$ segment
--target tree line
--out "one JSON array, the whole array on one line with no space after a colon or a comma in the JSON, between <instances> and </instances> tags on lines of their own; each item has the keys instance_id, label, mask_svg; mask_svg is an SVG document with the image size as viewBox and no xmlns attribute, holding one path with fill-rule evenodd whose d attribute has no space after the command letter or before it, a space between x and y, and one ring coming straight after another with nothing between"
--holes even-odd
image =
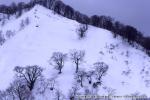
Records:
<instances>
[{"instance_id":1,"label":"tree line","mask_svg":"<svg viewBox=\"0 0 150 100\"><path fill-rule=\"evenodd\" d=\"M143 36L143 34L135 28L129 25L125 25L120 22L115 20L112 18L108 16L103 16L94 15L90 17L75 10L70 6L65 4L60 0L31 0L30 2L26 4L22 2L18 3L19 4L12 3L10 6L0 5L0 13L4 13L8 15L17 14L17 16L20 16L22 14L23 10L28 10L35 6L37 4L43 5L45 7L54 11L54 13L56 13L68 18L71 19L78 21L79 23L91 25L102 28L106 29L110 31L114 34L114 37L120 36L130 44L133 45L134 43L135 42L139 44L143 47L144 47L146 51L150 56L150 44L149 46L150 41L150 37L147 37Z\"/></svg>"}]
</instances>

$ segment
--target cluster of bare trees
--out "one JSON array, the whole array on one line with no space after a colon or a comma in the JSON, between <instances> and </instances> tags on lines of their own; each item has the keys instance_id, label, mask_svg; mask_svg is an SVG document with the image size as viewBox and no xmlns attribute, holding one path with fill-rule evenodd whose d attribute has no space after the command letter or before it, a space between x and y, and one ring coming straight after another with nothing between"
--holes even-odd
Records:
<instances>
[{"instance_id":1,"label":"cluster of bare trees","mask_svg":"<svg viewBox=\"0 0 150 100\"><path fill-rule=\"evenodd\" d=\"M65 62L67 59L68 58L67 54L61 53L63 52L54 52L52 55L52 56L49 63L51 64L49 65L53 65L55 68L55 69L59 71L58 73L61 74L62 73L62 69L64 66ZM72 61L76 68L76 71L75 72L77 73L79 69L80 64L83 63L85 54L85 51L83 50L71 50L70 55L70 57L69 57L71 61Z\"/></svg>"},{"instance_id":2,"label":"cluster of bare trees","mask_svg":"<svg viewBox=\"0 0 150 100\"><path fill-rule=\"evenodd\" d=\"M58 70L58 74L61 74L62 72L62 70L65 65L65 64L69 57L75 67L74 80L75 78L75 86L72 87L72 89L70 89L69 96L68 98L71 100L75 100L76 97L77 99L77 95L79 95L83 94L78 91L80 88L83 89L87 86L89 86L89 85L94 89L98 89L98 87L102 85L102 80L103 76L105 76L108 70L108 65L103 62L97 62L93 64L94 68L93 70L87 71L86 70L81 68L80 65L84 62L85 52L84 50L71 50L68 57L68 54L60 52L55 52L52 54L49 64L50 62L50 65L54 66L55 69ZM57 92L57 99L59 96L59 92ZM51 90L55 89L51 87ZM54 85L53 83L52 87ZM91 91L90 89L89 91Z\"/></svg>"},{"instance_id":3,"label":"cluster of bare trees","mask_svg":"<svg viewBox=\"0 0 150 100\"><path fill-rule=\"evenodd\" d=\"M53 92L55 100L65 100L62 91L59 90L57 84L56 77L53 77L49 79L45 79L43 75L42 76L43 69L40 67L36 65L32 66L28 66L24 67L16 66L14 70L16 74L15 77L15 79L5 91L0 91L0 100L34 100L36 99L35 94L42 95L48 90Z\"/></svg>"},{"instance_id":4,"label":"cluster of bare trees","mask_svg":"<svg viewBox=\"0 0 150 100\"><path fill-rule=\"evenodd\" d=\"M43 94L47 92L47 91L51 91L55 94L54 98L57 100L65 100L65 97L62 92L58 88L58 83L56 80L56 79L58 75L54 76L52 76L52 78L47 79L46 80L42 74L43 70L42 68L36 65L32 65L34 66L25 66L27 67L16 66L14 69L15 75L15 79L5 91L0 91L0 100L34 100L34 95L33 95L35 92L39 94ZM65 61L68 59L66 58L71 58L70 59L75 67L75 71L74 76L75 81L74 85L70 90L69 94L68 95L69 100L76 100L77 96L78 95L83 94L78 91L80 88L83 89L86 87L86 83L94 88L98 88L102 83L102 77L107 74L106 73L108 69L108 65L103 62L98 62L94 64L94 70L88 71L83 70L85 69L80 68L80 66L84 61L85 51L81 50L71 50L70 52L70 56L71 57L67 57L67 54L59 52L54 52L50 60L50 64L53 65L56 70L58 70L58 74L61 74L62 72L62 68L64 67Z\"/></svg>"},{"instance_id":5,"label":"cluster of bare trees","mask_svg":"<svg viewBox=\"0 0 150 100\"><path fill-rule=\"evenodd\" d=\"M57 88L57 84L56 77L51 78L49 79L45 79L42 74L43 70L42 68L36 65L32 66L25 66L27 67L16 66L14 70L16 74L15 75L15 79L5 91L1 91L0 94L0 99L3 100L32 100L34 99L33 92L38 91L38 93L43 94L48 90L53 91L55 94L55 96L54 96L56 100L65 100L64 97L63 93ZM54 52L51 57L52 65L55 66L55 70L56 68L59 72L60 75L62 73L62 69L66 60L67 56L67 54L64 54L60 52ZM75 50L73 51L72 51L70 55L73 63L78 67L77 69L76 67L76 72L78 72L78 71L79 66L83 59L84 55L84 51L79 51Z\"/></svg>"},{"instance_id":6,"label":"cluster of bare trees","mask_svg":"<svg viewBox=\"0 0 150 100\"><path fill-rule=\"evenodd\" d=\"M2 30L0 30L0 45L3 45L8 37L9 38L10 38L15 35L15 31L9 30L8 29L4 35Z\"/></svg>"},{"instance_id":7,"label":"cluster of bare trees","mask_svg":"<svg viewBox=\"0 0 150 100\"><path fill-rule=\"evenodd\" d=\"M15 31L9 30L7 30L6 33L6 37L9 38L13 37L15 35Z\"/></svg>"},{"instance_id":8,"label":"cluster of bare trees","mask_svg":"<svg viewBox=\"0 0 150 100\"><path fill-rule=\"evenodd\" d=\"M102 77L105 76L108 69L108 65L103 62L97 62L95 63L94 64L94 70L89 71L87 72L84 70L83 69L78 71L75 75L75 79L76 79L79 84L80 82L80 86L83 87L84 85L83 86L83 81L86 79L90 85L91 83L93 87L94 88L99 87L97 86L102 84Z\"/></svg>"},{"instance_id":9,"label":"cluster of bare trees","mask_svg":"<svg viewBox=\"0 0 150 100\"><path fill-rule=\"evenodd\" d=\"M30 24L30 21L28 17L24 18L26 19L21 20L20 26L20 30L21 30L26 26Z\"/></svg>"},{"instance_id":10,"label":"cluster of bare trees","mask_svg":"<svg viewBox=\"0 0 150 100\"><path fill-rule=\"evenodd\" d=\"M13 2L14 3L10 3L12 4L8 6L4 5L0 5L0 13L2 13L7 14L8 20L11 15L16 15L16 17L18 17L22 15L23 11L24 10L28 10L32 8L34 6L30 4L32 3L27 3L27 4L23 2L20 2L17 4Z\"/></svg>"},{"instance_id":11,"label":"cluster of bare trees","mask_svg":"<svg viewBox=\"0 0 150 100\"><path fill-rule=\"evenodd\" d=\"M6 30L5 34L2 33L4 33L1 29L0 32L0 45L3 45L6 40L14 36L15 35L15 31L13 30L14 31L10 30ZM30 21L28 17L24 18L26 19L21 20L20 25L20 30L21 30L26 26L30 24Z\"/></svg>"},{"instance_id":12,"label":"cluster of bare trees","mask_svg":"<svg viewBox=\"0 0 150 100\"><path fill-rule=\"evenodd\" d=\"M92 76L94 75L96 77L97 81L97 82L93 84L94 85L101 84L101 80L102 78L106 73L108 69L108 65L103 62L98 62L94 63L94 66L95 70L93 71L85 72L85 70L84 70L80 68L79 69L80 63L81 65L84 61L85 51L81 50L72 50L70 53L70 60L72 61L76 68L75 71L75 79L76 79L79 84L80 82L81 87L83 87L83 81L85 78L86 77L90 85L91 84L92 84L92 80L93 80ZM67 58L67 54L66 54L59 52L54 52L52 55L50 62L50 64L54 66L55 69L59 71L58 73L60 74L62 73L62 69L64 66L64 64Z\"/></svg>"},{"instance_id":13,"label":"cluster of bare trees","mask_svg":"<svg viewBox=\"0 0 150 100\"><path fill-rule=\"evenodd\" d=\"M40 67L36 65L32 66L28 66L24 67L16 66L14 70L16 72L16 76L15 79L6 90L6 91L1 92L0 98L3 98L0 100L33 100L32 96L32 92L34 88L35 88L37 83L42 77L42 73L43 69Z\"/></svg>"},{"instance_id":14,"label":"cluster of bare trees","mask_svg":"<svg viewBox=\"0 0 150 100\"><path fill-rule=\"evenodd\" d=\"M80 69L76 74L75 72L75 76L74 78L76 82L75 83L71 89L70 88L69 95L69 100L79 100L77 99L81 100L79 99L83 100L86 100L87 98L81 97L83 98L78 97L81 95L87 95L89 96L92 95L90 96L94 95L98 95L97 93L99 88L102 84L102 77L106 75L108 69L108 65L103 62L97 62L93 64L94 68L93 70L85 71L85 69ZM89 100L100 100L97 98L88 97L88 99ZM84 92L80 92L81 89ZM93 91L96 90L96 92Z\"/></svg>"},{"instance_id":15,"label":"cluster of bare trees","mask_svg":"<svg viewBox=\"0 0 150 100\"><path fill-rule=\"evenodd\" d=\"M93 64L94 68L93 70L87 71L84 69L80 68L80 63L81 65L84 61L85 51L81 50L71 50L70 55L70 59L74 65L76 69L75 70L74 76L75 82L76 83L80 86L78 87L73 87L70 91L70 95L69 93L70 97L69 96L70 100L74 100L74 99L77 94L77 89L81 87L81 88L85 88L87 86L87 82L89 87L89 84L92 88L97 89L98 89L98 87L102 85L102 80L103 76L105 76L108 70L108 65L106 63L102 62L97 62ZM57 71L58 69L58 74L61 74L62 73L62 69L64 66L64 64L67 58L68 58L67 54L59 52L54 52L52 55L50 62L51 66L52 64Z\"/></svg>"}]
</instances>

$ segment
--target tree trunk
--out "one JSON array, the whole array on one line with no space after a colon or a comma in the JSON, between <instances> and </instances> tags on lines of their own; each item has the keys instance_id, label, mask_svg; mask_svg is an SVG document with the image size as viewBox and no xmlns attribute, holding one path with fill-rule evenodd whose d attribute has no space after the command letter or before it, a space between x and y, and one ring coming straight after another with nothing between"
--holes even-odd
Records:
<instances>
[{"instance_id":1,"label":"tree trunk","mask_svg":"<svg viewBox=\"0 0 150 100\"><path fill-rule=\"evenodd\" d=\"M18 91L18 94L19 100L22 100L19 89Z\"/></svg>"},{"instance_id":2,"label":"tree trunk","mask_svg":"<svg viewBox=\"0 0 150 100\"><path fill-rule=\"evenodd\" d=\"M70 97L70 100L74 100L74 97Z\"/></svg>"},{"instance_id":3,"label":"tree trunk","mask_svg":"<svg viewBox=\"0 0 150 100\"><path fill-rule=\"evenodd\" d=\"M59 72L60 75L62 73L62 69L60 69Z\"/></svg>"},{"instance_id":4,"label":"tree trunk","mask_svg":"<svg viewBox=\"0 0 150 100\"><path fill-rule=\"evenodd\" d=\"M34 82L31 82L28 86L30 91L32 91L34 87Z\"/></svg>"},{"instance_id":5,"label":"tree trunk","mask_svg":"<svg viewBox=\"0 0 150 100\"><path fill-rule=\"evenodd\" d=\"M78 73L78 63L76 66L76 73Z\"/></svg>"},{"instance_id":6,"label":"tree trunk","mask_svg":"<svg viewBox=\"0 0 150 100\"><path fill-rule=\"evenodd\" d=\"M91 82L93 81L89 80L89 84L93 83Z\"/></svg>"},{"instance_id":7,"label":"tree trunk","mask_svg":"<svg viewBox=\"0 0 150 100\"><path fill-rule=\"evenodd\" d=\"M77 59L76 68L76 73L78 73L79 67L79 61Z\"/></svg>"},{"instance_id":8,"label":"tree trunk","mask_svg":"<svg viewBox=\"0 0 150 100\"><path fill-rule=\"evenodd\" d=\"M83 83L81 78L81 87L83 87Z\"/></svg>"}]
</instances>

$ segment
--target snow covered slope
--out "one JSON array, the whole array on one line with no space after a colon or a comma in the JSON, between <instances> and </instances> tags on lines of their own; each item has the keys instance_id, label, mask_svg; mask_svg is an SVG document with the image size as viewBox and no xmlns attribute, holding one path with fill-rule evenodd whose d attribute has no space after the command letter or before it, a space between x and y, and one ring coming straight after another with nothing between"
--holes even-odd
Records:
<instances>
[{"instance_id":1,"label":"snow covered slope","mask_svg":"<svg viewBox=\"0 0 150 100\"><path fill-rule=\"evenodd\" d=\"M109 65L109 68L107 74L103 80L103 85L101 86L99 94L103 95L108 93L104 89L104 87L109 87L116 90L116 95L127 95L134 93L139 92L148 96L150 96L150 58L142 51L130 46L119 37L113 38L112 33L106 30L90 26L89 27L86 38L82 40L79 40L77 34L76 30L79 25L77 22L63 17L59 15L55 14L51 11L37 4L32 10L28 12L23 14L20 18L8 22L5 26L0 28L5 34L5 31L10 30L15 31L16 35L6 41L4 45L0 47L0 90L5 89L8 87L14 76L14 72L13 70L15 66L38 65L44 68L44 74L46 77L50 77L54 74L56 74L55 69L48 62L53 52L59 51L61 52L68 53L74 49L81 50L85 50L86 53L85 58L85 63L80 67L88 70L92 69L94 63L98 61L102 61ZM59 87L63 92L66 95L74 82L73 78L75 77L73 75L75 67L74 67L69 59L68 59L62 71L63 73L58 77ZM28 17L31 23L20 30L20 26L21 20L25 20Z\"/></svg>"}]
</instances>

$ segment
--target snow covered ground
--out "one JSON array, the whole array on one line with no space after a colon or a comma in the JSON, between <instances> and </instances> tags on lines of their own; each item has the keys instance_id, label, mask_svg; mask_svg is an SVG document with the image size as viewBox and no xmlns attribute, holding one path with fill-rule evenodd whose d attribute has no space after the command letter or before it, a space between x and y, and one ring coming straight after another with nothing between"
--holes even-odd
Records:
<instances>
[{"instance_id":1,"label":"snow covered ground","mask_svg":"<svg viewBox=\"0 0 150 100\"><path fill-rule=\"evenodd\" d=\"M84 63L79 67L88 70L93 69L93 63L98 61L102 61L109 65L109 68L107 74L103 79L103 84L100 89L99 92L100 95L107 95L108 93L105 88L115 89L115 95L129 95L137 93L145 94L150 97L150 59L143 51L129 45L120 38L121 37L113 38L112 32L102 29L91 26L89 26L87 34L85 38L81 40L79 39L76 31L79 23L73 20L68 19L56 14L49 10L39 5L37 5L30 11L23 14L20 18L13 20L9 21L6 25L0 28L3 32L4 35L7 30L15 31L15 35L11 38L6 41L0 48L0 90L6 89L12 81L14 77L14 72L13 70L15 66L38 65L45 69L43 74L48 78L51 77L57 73L53 66L51 66L48 62L53 52L57 52L57 51L65 53L69 53L73 49L81 50L85 50L86 53ZM69 59L68 59L62 71L62 75L59 75L57 79L59 87L64 94L68 94L68 90L72 87L74 80L74 70L75 68ZM20 26L21 20L25 20L28 16L30 24L21 29Z\"/></svg>"}]
</instances>

